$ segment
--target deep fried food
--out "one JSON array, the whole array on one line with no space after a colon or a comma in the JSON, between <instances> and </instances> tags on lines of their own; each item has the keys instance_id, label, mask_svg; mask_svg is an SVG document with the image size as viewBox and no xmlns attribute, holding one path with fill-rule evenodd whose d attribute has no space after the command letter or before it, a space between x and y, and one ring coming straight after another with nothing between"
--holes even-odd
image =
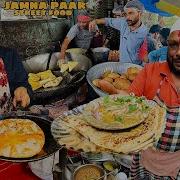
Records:
<instances>
[{"instance_id":1,"label":"deep fried food","mask_svg":"<svg viewBox=\"0 0 180 180\"><path fill-rule=\"evenodd\" d=\"M92 81L93 85L99 88L100 88L99 83L99 81L102 79L96 79Z\"/></svg>"},{"instance_id":2,"label":"deep fried food","mask_svg":"<svg viewBox=\"0 0 180 180\"><path fill-rule=\"evenodd\" d=\"M109 73L107 77L114 79L121 77L120 76L118 73L112 72L110 73Z\"/></svg>"},{"instance_id":3,"label":"deep fried food","mask_svg":"<svg viewBox=\"0 0 180 180\"><path fill-rule=\"evenodd\" d=\"M127 91L131 83L129 80L121 78L118 78L118 80L117 78L113 84L115 87L116 88L120 90L123 90Z\"/></svg>"},{"instance_id":4,"label":"deep fried food","mask_svg":"<svg viewBox=\"0 0 180 180\"><path fill-rule=\"evenodd\" d=\"M103 80L107 81L111 83L113 83L113 79L109 77L105 77Z\"/></svg>"},{"instance_id":5,"label":"deep fried food","mask_svg":"<svg viewBox=\"0 0 180 180\"><path fill-rule=\"evenodd\" d=\"M120 78L125 79L127 79L126 74L121 74Z\"/></svg>"},{"instance_id":6,"label":"deep fried food","mask_svg":"<svg viewBox=\"0 0 180 180\"><path fill-rule=\"evenodd\" d=\"M55 78L55 79L48 82L44 84L43 85L44 88L55 87L59 85L63 79L60 75L59 77Z\"/></svg>"},{"instance_id":7,"label":"deep fried food","mask_svg":"<svg viewBox=\"0 0 180 180\"><path fill-rule=\"evenodd\" d=\"M29 73L28 76L30 78L27 78L31 81L32 81L36 82L40 80L40 76L38 76L38 75L33 73Z\"/></svg>"},{"instance_id":8,"label":"deep fried food","mask_svg":"<svg viewBox=\"0 0 180 180\"><path fill-rule=\"evenodd\" d=\"M132 81L134 80L140 71L141 70L136 67L131 67L127 69L127 71L126 75L129 80Z\"/></svg>"},{"instance_id":9,"label":"deep fried food","mask_svg":"<svg viewBox=\"0 0 180 180\"><path fill-rule=\"evenodd\" d=\"M47 70L47 71L40 72L36 74L36 75L40 77L41 80L45 80L51 78L51 79L55 78L55 77L52 72L51 70Z\"/></svg>"},{"instance_id":10,"label":"deep fried food","mask_svg":"<svg viewBox=\"0 0 180 180\"><path fill-rule=\"evenodd\" d=\"M104 80L100 80L99 83L100 89L104 91L105 92L109 93L110 94L118 94L119 92L119 90L115 88L112 84Z\"/></svg>"},{"instance_id":11,"label":"deep fried food","mask_svg":"<svg viewBox=\"0 0 180 180\"><path fill-rule=\"evenodd\" d=\"M102 79L106 78L111 72L112 71L107 71L102 75Z\"/></svg>"}]
</instances>

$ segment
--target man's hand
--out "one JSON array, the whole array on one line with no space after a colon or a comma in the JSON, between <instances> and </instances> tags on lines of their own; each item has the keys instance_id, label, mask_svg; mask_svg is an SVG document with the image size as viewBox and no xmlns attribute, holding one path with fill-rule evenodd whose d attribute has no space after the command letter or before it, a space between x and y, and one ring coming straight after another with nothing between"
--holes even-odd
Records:
<instances>
[{"instance_id":1,"label":"man's hand","mask_svg":"<svg viewBox=\"0 0 180 180\"><path fill-rule=\"evenodd\" d=\"M61 50L60 54L59 59L60 57L60 61L61 59L64 64L63 60L65 60L65 52L62 52Z\"/></svg>"},{"instance_id":2,"label":"man's hand","mask_svg":"<svg viewBox=\"0 0 180 180\"><path fill-rule=\"evenodd\" d=\"M66 51L68 47L68 46L71 41L68 37L66 37L63 42L61 47L60 56L59 54L59 59L64 60L66 55ZM64 63L63 61L62 63Z\"/></svg>"},{"instance_id":3,"label":"man's hand","mask_svg":"<svg viewBox=\"0 0 180 180\"><path fill-rule=\"evenodd\" d=\"M23 108L27 107L30 103L30 98L28 94L27 89L24 87L18 87L14 92L14 96L13 103L14 107L17 107L17 104L20 103L20 104Z\"/></svg>"},{"instance_id":4,"label":"man's hand","mask_svg":"<svg viewBox=\"0 0 180 180\"><path fill-rule=\"evenodd\" d=\"M89 25L89 30L90 32L98 30L97 29L97 25L105 25L106 23L105 18L100 18L102 19L97 19L90 22Z\"/></svg>"},{"instance_id":5,"label":"man's hand","mask_svg":"<svg viewBox=\"0 0 180 180\"><path fill-rule=\"evenodd\" d=\"M89 30L90 32L95 31L97 26L96 21L97 20L94 20L90 22L89 25Z\"/></svg>"}]
</instances>

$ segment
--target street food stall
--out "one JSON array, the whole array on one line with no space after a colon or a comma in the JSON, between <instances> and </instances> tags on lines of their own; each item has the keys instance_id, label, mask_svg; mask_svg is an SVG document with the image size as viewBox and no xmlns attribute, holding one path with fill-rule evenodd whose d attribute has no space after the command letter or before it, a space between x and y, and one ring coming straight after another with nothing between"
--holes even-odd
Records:
<instances>
[{"instance_id":1,"label":"street food stall","mask_svg":"<svg viewBox=\"0 0 180 180\"><path fill-rule=\"evenodd\" d=\"M16 164L21 163L27 163L32 173L39 179L52 180L125 180L130 179L130 169L133 162L133 155L157 145L163 133L166 126L166 112L168 108L164 105L155 100L151 100L144 96L136 96L132 93L128 94L128 90L143 68L144 63L140 64L116 62L110 62L115 59L119 60L119 56L124 52L116 51L111 51L106 47L93 47L88 49L69 47L65 52L65 56L64 63L60 62L60 49L63 45L63 41L70 27L75 24L77 13L74 9L72 16L67 18L63 17L35 17L24 16L19 19L6 19L6 12L2 17L0 24L0 36L2 40L2 46L6 46L16 48L20 54L20 58L23 59L22 63L27 73L27 80L32 90L31 104L25 109L18 105L15 109L6 113L0 115L0 161L12 163ZM110 17L114 4L124 6L128 1L115 1L106 0L103 5L101 0L82 1L87 2L90 9L90 14L92 18L106 17ZM160 11L160 15L171 16L169 13ZM165 6L158 1L158 6L163 7ZM150 4L144 7L150 11ZM172 6L170 13L175 12ZM178 111L173 113L179 117ZM158 13L154 8L152 11ZM145 4L145 0L140 1ZM1 98L2 104L4 99ZM103 37L101 33L99 37ZM94 38L94 42L98 39Z\"/></svg>"}]
</instances>

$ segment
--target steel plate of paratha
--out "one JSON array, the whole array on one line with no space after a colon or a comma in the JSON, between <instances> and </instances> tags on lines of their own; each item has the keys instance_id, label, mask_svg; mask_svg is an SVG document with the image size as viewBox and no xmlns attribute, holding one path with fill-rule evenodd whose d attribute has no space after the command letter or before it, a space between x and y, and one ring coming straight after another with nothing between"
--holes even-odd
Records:
<instances>
[{"instance_id":1,"label":"steel plate of paratha","mask_svg":"<svg viewBox=\"0 0 180 180\"><path fill-rule=\"evenodd\" d=\"M151 103L143 97L129 96L122 96L115 95L111 96L107 96L102 98L99 98L91 102L85 107L84 112L84 117L87 122L92 126L99 129L108 130L121 130L131 128L138 125L144 121L146 120L149 115L150 110L152 107Z\"/></svg>"},{"instance_id":2,"label":"steel plate of paratha","mask_svg":"<svg viewBox=\"0 0 180 180\"><path fill-rule=\"evenodd\" d=\"M52 128L51 126L52 133L54 137L58 142L60 144L63 146L64 146L69 149L72 149L76 151L85 152L91 152L95 153L102 152L110 152L110 150L103 148L100 147L95 144L72 128L71 127L67 122L63 121L64 116L61 116L52 123ZM86 123L85 121L84 123Z\"/></svg>"},{"instance_id":3,"label":"steel plate of paratha","mask_svg":"<svg viewBox=\"0 0 180 180\"><path fill-rule=\"evenodd\" d=\"M72 110L68 112L64 115L54 120L52 124L51 129L52 134L57 141L60 145L64 145L68 148L72 148L76 150L87 152L97 152L120 153L124 153L128 154L130 153L139 151L153 145L153 143L157 141L161 135L164 129L165 113L166 112L164 108L162 108L156 104L152 103L152 108L150 108L149 114L147 118L142 123L137 126L125 130L115 131L103 131L99 129L92 127L86 120L84 114L84 110L88 104L79 107Z\"/></svg>"}]
</instances>

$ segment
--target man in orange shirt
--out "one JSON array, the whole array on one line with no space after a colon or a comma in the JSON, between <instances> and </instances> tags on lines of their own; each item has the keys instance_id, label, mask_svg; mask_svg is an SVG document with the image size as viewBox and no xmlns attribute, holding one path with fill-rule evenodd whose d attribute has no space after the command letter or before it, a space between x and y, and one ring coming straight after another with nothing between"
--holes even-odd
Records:
<instances>
[{"instance_id":1,"label":"man in orange shirt","mask_svg":"<svg viewBox=\"0 0 180 180\"><path fill-rule=\"evenodd\" d=\"M176 106L180 105L180 23L179 25L178 23L179 27L174 31L175 30L172 31L168 40L168 57L167 62L161 63L157 63L147 64L144 69L140 72L136 79L133 82L129 89L129 93L131 92L138 96L144 96L148 98L148 99L152 99L154 98L156 94L158 89L159 89L159 95L166 105L171 106Z\"/></svg>"},{"instance_id":2,"label":"man in orange shirt","mask_svg":"<svg viewBox=\"0 0 180 180\"><path fill-rule=\"evenodd\" d=\"M168 180L173 179L180 179L180 114L180 19L173 25L168 41L168 57L167 62L147 64L143 70L139 74L133 82L129 89L129 93L133 93L138 96L144 96L151 100L153 99L158 101L156 102L163 102L167 106L166 111L165 126L160 138L155 143L154 141L153 147L150 147L133 155L133 160L131 166L131 171L130 175L132 180L149 179L147 180L160 179L164 179Z\"/></svg>"}]
</instances>

